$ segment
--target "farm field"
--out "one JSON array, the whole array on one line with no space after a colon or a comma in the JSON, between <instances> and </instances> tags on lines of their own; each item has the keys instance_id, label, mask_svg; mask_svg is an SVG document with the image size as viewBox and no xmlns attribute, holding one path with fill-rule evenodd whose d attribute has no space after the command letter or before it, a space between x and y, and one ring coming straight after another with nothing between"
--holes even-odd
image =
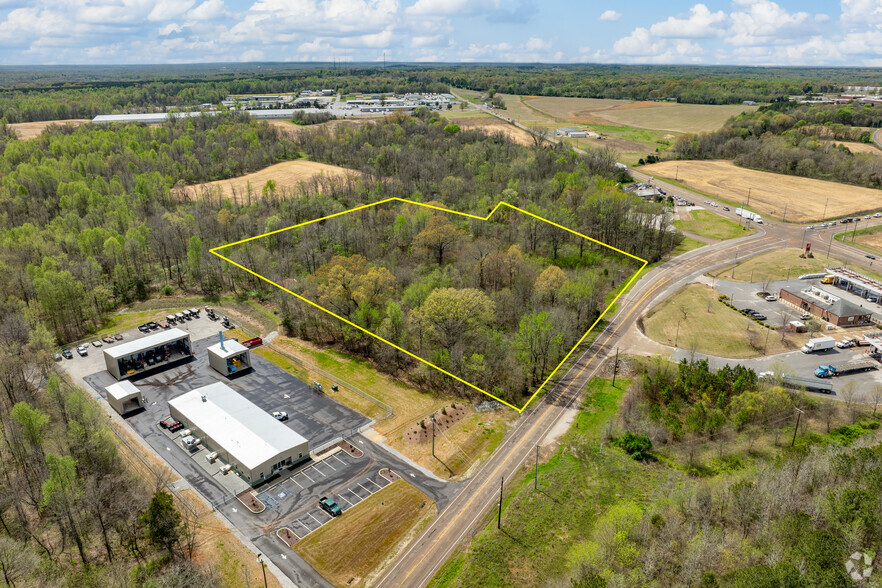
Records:
<instances>
[{"instance_id":1,"label":"farm field","mask_svg":"<svg viewBox=\"0 0 882 588\"><path fill-rule=\"evenodd\" d=\"M294 545L294 549L315 569L326 579L336 586L365 586L367 577L411 531L423 519L427 521L436 515L435 503L421 492L402 480L397 480L382 490L347 510L343 515L318 529Z\"/></svg>"},{"instance_id":2,"label":"farm field","mask_svg":"<svg viewBox=\"0 0 882 588\"><path fill-rule=\"evenodd\" d=\"M882 225L863 229L858 229L854 243L864 249L878 254L882 254ZM847 243L851 243L851 232L844 235L837 235L837 239Z\"/></svg>"},{"instance_id":3,"label":"farm field","mask_svg":"<svg viewBox=\"0 0 882 588\"><path fill-rule=\"evenodd\" d=\"M536 108L553 117L569 121L590 124L612 124L648 129L673 131L679 133L691 133L717 130L731 117L746 111L755 111L758 106L681 104L669 102L635 102L623 100L549 97L524 97L527 104Z\"/></svg>"},{"instance_id":4,"label":"farm field","mask_svg":"<svg viewBox=\"0 0 882 588\"><path fill-rule=\"evenodd\" d=\"M823 221L826 200L826 220L872 212L882 209L882 191L821 180L784 175L738 167L729 161L717 160L701 161L669 161L640 167L639 171L661 178L677 176L680 184L692 188L737 205L741 204L750 192L750 210L781 219L787 204L786 220L794 222L818 222Z\"/></svg>"},{"instance_id":5,"label":"farm field","mask_svg":"<svg viewBox=\"0 0 882 588\"><path fill-rule=\"evenodd\" d=\"M808 338L807 334L788 334L782 342L781 335L765 328L718 301L719 292L704 284L690 284L651 310L643 320L646 335L657 342L672 346L676 343L679 348L691 350L701 353L730 358L746 358L797 350ZM686 309L686 319L681 309Z\"/></svg>"},{"instance_id":6,"label":"farm field","mask_svg":"<svg viewBox=\"0 0 882 588\"><path fill-rule=\"evenodd\" d=\"M302 182L308 182L316 178L344 178L348 176L358 177L358 173L352 170L322 163L302 160L284 162L270 166L256 172L233 178L189 186L186 190L193 196L200 194L206 189L211 190L218 186L223 192L224 197L242 202L247 197L248 187L250 183L253 198L261 198L263 188L268 180L275 180L278 190L285 188L295 188Z\"/></svg>"},{"instance_id":7,"label":"farm field","mask_svg":"<svg viewBox=\"0 0 882 588\"><path fill-rule=\"evenodd\" d=\"M846 147L853 153L869 153L877 156L882 157L882 150L871 143L848 142L828 140L821 140L821 144L842 145Z\"/></svg>"},{"instance_id":8,"label":"farm field","mask_svg":"<svg viewBox=\"0 0 882 588\"><path fill-rule=\"evenodd\" d=\"M708 211L700 210L694 210L686 213L690 218L686 220L675 220L672 224L679 229L689 231L708 238L720 240L726 240L748 235L755 233L755 229L743 230L739 224Z\"/></svg>"},{"instance_id":9,"label":"farm field","mask_svg":"<svg viewBox=\"0 0 882 588\"><path fill-rule=\"evenodd\" d=\"M817 250L814 258L803 259L798 256L803 252L798 248L783 248L767 252L738 262L733 273L731 264L708 273L709 276L737 282L758 282L789 279L803 274L823 272L826 267L836 267L845 265L843 261L834 257L829 257ZM858 271L863 274L878 279L882 279L882 275L862 267ZM822 245L818 244L818 249L823 249Z\"/></svg>"},{"instance_id":10,"label":"farm field","mask_svg":"<svg viewBox=\"0 0 882 588\"><path fill-rule=\"evenodd\" d=\"M85 123L92 122L88 119L71 119L67 120L41 121L33 122L8 124L8 126L16 132L16 136L22 140L26 140L34 138L40 135L45 129L51 125L61 125L70 124L74 126L78 126Z\"/></svg>"}]
</instances>

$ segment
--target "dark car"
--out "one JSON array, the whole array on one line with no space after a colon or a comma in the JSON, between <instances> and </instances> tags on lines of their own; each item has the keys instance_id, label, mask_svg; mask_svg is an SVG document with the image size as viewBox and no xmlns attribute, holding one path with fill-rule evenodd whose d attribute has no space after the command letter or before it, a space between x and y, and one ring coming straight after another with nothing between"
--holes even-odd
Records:
<instances>
[{"instance_id":1,"label":"dark car","mask_svg":"<svg viewBox=\"0 0 882 588\"><path fill-rule=\"evenodd\" d=\"M72 349L63 349L61 353L62 353L62 356L66 359L73 359L73 354L71 350Z\"/></svg>"},{"instance_id":2,"label":"dark car","mask_svg":"<svg viewBox=\"0 0 882 588\"><path fill-rule=\"evenodd\" d=\"M754 309L748 308L743 308L742 307L741 312L749 314L751 314L751 315L756 312Z\"/></svg>"},{"instance_id":3,"label":"dark car","mask_svg":"<svg viewBox=\"0 0 882 588\"><path fill-rule=\"evenodd\" d=\"M872 260L874 260L877 258L873 255L869 254L865 256L865 257Z\"/></svg>"},{"instance_id":4,"label":"dark car","mask_svg":"<svg viewBox=\"0 0 882 588\"><path fill-rule=\"evenodd\" d=\"M319 501L320 507L326 512L333 517L341 516L342 512L341 508L338 506L336 502L331 499L326 497L322 497Z\"/></svg>"},{"instance_id":5,"label":"dark car","mask_svg":"<svg viewBox=\"0 0 882 588\"><path fill-rule=\"evenodd\" d=\"M142 332L143 333L147 333L150 331L150 327L148 325L144 324L138 327L138 330Z\"/></svg>"},{"instance_id":6,"label":"dark car","mask_svg":"<svg viewBox=\"0 0 882 588\"><path fill-rule=\"evenodd\" d=\"M767 317L764 315L757 313L758 314L754 314L753 317L755 320L762 321L767 320Z\"/></svg>"},{"instance_id":7,"label":"dark car","mask_svg":"<svg viewBox=\"0 0 882 588\"><path fill-rule=\"evenodd\" d=\"M116 341L120 341L123 340L123 335L121 334L116 334L115 333L114 338Z\"/></svg>"},{"instance_id":8,"label":"dark car","mask_svg":"<svg viewBox=\"0 0 882 588\"><path fill-rule=\"evenodd\" d=\"M156 322L152 321L145 324L151 330L157 329L161 326Z\"/></svg>"},{"instance_id":9,"label":"dark car","mask_svg":"<svg viewBox=\"0 0 882 588\"><path fill-rule=\"evenodd\" d=\"M724 206L723 209L725 211L730 211L730 208L728 206Z\"/></svg>"}]
</instances>

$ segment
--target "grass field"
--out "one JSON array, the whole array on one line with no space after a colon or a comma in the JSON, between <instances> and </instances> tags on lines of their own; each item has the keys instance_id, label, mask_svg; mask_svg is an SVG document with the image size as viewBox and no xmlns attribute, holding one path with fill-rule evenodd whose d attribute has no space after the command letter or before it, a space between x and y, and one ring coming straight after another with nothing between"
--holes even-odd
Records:
<instances>
[{"instance_id":1,"label":"grass field","mask_svg":"<svg viewBox=\"0 0 882 588\"><path fill-rule=\"evenodd\" d=\"M346 511L344 515L325 525L294 545L294 550L326 579L336 586L363 586L366 578L390 553L422 519L432 519L436 513L435 504L426 495L402 480L398 480Z\"/></svg>"},{"instance_id":2,"label":"grass field","mask_svg":"<svg viewBox=\"0 0 882 588\"><path fill-rule=\"evenodd\" d=\"M435 449L436 458L431 457L431 443L412 443L403 439L404 433L412 426L455 401L463 402L453 396L427 393L378 370L367 360L332 349L321 349L300 340L280 336L273 343L353 385L392 407L394 412L393 416L376 423L373 428L384 437L386 444L445 479L461 477L494 450L517 415L514 411L505 409L497 411L478 413L469 405L465 417L436 438ZM362 397L342 388L337 392L331 391L331 383L321 376L310 372L282 357L279 365L305 381L317 380L323 384L326 393L336 400L371 418L377 417L381 412Z\"/></svg>"},{"instance_id":3,"label":"grass field","mask_svg":"<svg viewBox=\"0 0 882 588\"><path fill-rule=\"evenodd\" d=\"M71 119L67 120L43 121L33 122L8 124L8 126L15 131L18 139L25 140L34 138L40 135L45 129L51 125L62 125L69 124L74 126L78 126L91 121L88 119Z\"/></svg>"},{"instance_id":4,"label":"grass field","mask_svg":"<svg viewBox=\"0 0 882 588\"><path fill-rule=\"evenodd\" d=\"M882 225L875 226L857 230L853 241L853 233L850 231L836 235L836 239L841 242L856 246L867 251L877 254L882 254Z\"/></svg>"},{"instance_id":5,"label":"grass field","mask_svg":"<svg viewBox=\"0 0 882 588\"><path fill-rule=\"evenodd\" d=\"M787 205L786 220L796 222L816 222L882 210L882 191L821 180L784 175L738 167L729 161L710 160L706 161L669 161L641 167L640 171L660 178L677 177L680 184L714 195L718 199L738 205L745 201L750 191L750 208L764 215L781 218Z\"/></svg>"},{"instance_id":6,"label":"grass field","mask_svg":"<svg viewBox=\"0 0 882 588\"><path fill-rule=\"evenodd\" d=\"M463 117L461 113L455 110L444 113L445 118L458 125L464 130L469 129L477 129L489 134L500 132L509 138L513 142L523 145L530 145L533 143L532 136L526 131L490 115L480 112L474 113L480 116L469 116Z\"/></svg>"},{"instance_id":7,"label":"grass field","mask_svg":"<svg viewBox=\"0 0 882 588\"><path fill-rule=\"evenodd\" d=\"M796 350L809 338L807 334L787 335L783 342L780 335L765 328L718 301L719 293L706 285L691 283L650 311L643 320L646 335L655 341L668 345L676 343L678 347L702 353L729 358L745 358ZM687 310L685 319L682 309Z\"/></svg>"},{"instance_id":8,"label":"grass field","mask_svg":"<svg viewBox=\"0 0 882 588\"><path fill-rule=\"evenodd\" d=\"M555 118L590 124L614 124L645 129L664 130L680 133L692 133L715 130L721 127L730 117L746 111L755 111L758 106L681 104L669 102L635 102L623 100L580 98L545 97L525 97L527 103Z\"/></svg>"},{"instance_id":9,"label":"grass field","mask_svg":"<svg viewBox=\"0 0 882 588\"><path fill-rule=\"evenodd\" d=\"M249 184L252 192L252 198L257 199L262 197L262 191L267 181L274 180L277 185L277 190L284 188L295 188L302 182L308 182L316 177L342 178L348 175L358 176L357 172L345 168L309 161L298 160L279 163L253 173L229 179L210 182L189 186L188 191L194 196L202 193L203 189L212 189L217 186L222 190L225 197L245 202Z\"/></svg>"},{"instance_id":10,"label":"grass field","mask_svg":"<svg viewBox=\"0 0 882 588\"><path fill-rule=\"evenodd\" d=\"M731 264L722 268L711 271L708 275L731 281L744 282L757 282L788 279L804 274L823 272L826 267L837 267L846 265L843 261L834 257L829 257L819 251L815 251L815 257L806 259L800 258L802 250L797 248L782 248L771 251L737 262L733 276L733 268ZM878 279L882 279L882 275L865 268L858 268L859 273Z\"/></svg>"},{"instance_id":11,"label":"grass field","mask_svg":"<svg viewBox=\"0 0 882 588\"><path fill-rule=\"evenodd\" d=\"M849 149L853 153L869 153L877 156L882 157L882 151L872 143L847 142L828 140L821 140L821 144L843 145Z\"/></svg>"},{"instance_id":12,"label":"grass field","mask_svg":"<svg viewBox=\"0 0 882 588\"><path fill-rule=\"evenodd\" d=\"M755 229L743 230L739 224L730 220L708 211L700 210L694 210L689 213L691 220L675 220L672 224L679 229L692 232L704 237L720 240L726 240L748 235L755 233Z\"/></svg>"},{"instance_id":13,"label":"grass field","mask_svg":"<svg viewBox=\"0 0 882 588\"><path fill-rule=\"evenodd\" d=\"M685 235L683 240L671 253L670 257L672 258L698 248L705 246L702 242Z\"/></svg>"}]
</instances>

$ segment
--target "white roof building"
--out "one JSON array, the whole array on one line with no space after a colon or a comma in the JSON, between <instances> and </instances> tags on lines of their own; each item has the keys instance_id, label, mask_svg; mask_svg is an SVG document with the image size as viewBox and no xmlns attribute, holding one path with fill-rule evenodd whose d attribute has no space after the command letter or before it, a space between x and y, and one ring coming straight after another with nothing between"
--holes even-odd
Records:
<instances>
[{"instance_id":1,"label":"white roof building","mask_svg":"<svg viewBox=\"0 0 882 588\"><path fill-rule=\"evenodd\" d=\"M121 416L136 409L144 407L144 399L139 389L128 380L124 380L115 383L105 388L107 395L107 401Z\"/></svg>"},{"instance_id":2,"label":"white roof building","mask_svg":"<svg viewBox=\"0 0 882 588\"><path fill-rule=\"evenodd\" d=\"M202 438L205 446L217 452L222 460L231 465L241 477L251 484L257 484L284 468L309 458L308 440L225 384L215 383L186 393L169 401L170 415L191 429L194 435Z\"/></svg>"},{"instance_id":3,"label":"white roof building","mask_svg":"<svg viewBox=\"0 0 882 588\"><path fill-rule=\"evenodd\" d=\"M172 328L111 347L104 348L103 353L106 369L119 380L128 376L140 374L152 369L166 365L171 361L191 356L192 348L189 333L176 328Z\"/></svg>"}]
</instances>

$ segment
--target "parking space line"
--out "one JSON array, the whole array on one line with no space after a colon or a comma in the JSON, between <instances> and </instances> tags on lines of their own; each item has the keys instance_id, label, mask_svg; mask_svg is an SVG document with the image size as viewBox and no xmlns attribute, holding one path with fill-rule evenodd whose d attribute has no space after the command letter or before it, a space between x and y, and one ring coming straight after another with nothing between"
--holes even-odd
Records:
<instances>
[{"instance_id":1,"label":"parking space line","mask_svg":"<svg viewBox=\"0 0 882 588\"><path fill-rule=\"evenodd\" d=\"M311 512L306 513L317 523L321 526L324 523L322 523L317 519L313 516Z\"/></svg>"},{"instance_id":2,"label":"parking space line","mask_svg":"<svg viewBox=\"0 0 882 588\"><path fill-rule=\"evenodd\" d=\"M373 492L364 487L361 483L357 483L358 487L359 486L366 491L370 493L368 494L371 495L373 494Z\"/></svg>"},{"instance_id":3,"label":"parking space line","mask_svg":"<svg viewBox=\"0 0 882 588\"><path fill-rule=\"evenodd\" d=\"M346 462L341 459L335 454L331 456L336 459L343 465L347 465Z\"/></svg>"},{"instance_id":4,"label":"parking space line","mask_svg":"<svg viewBox=\"0 0 882 588\"><path fill-rule=\"evenodd\" d=\"M302 489L304 489L304 487L297 482L292 476L291 478L288 478L296 484Z\"/></svg>"},{"instance_id":5,"label":"parking space line","mask_svg":"<svg viewBox=\"0 0 882 588\"><path fill-rule=\"evenodd\" d=\"M314 480L307 475L304 470L299 473L303 475L306 477L313 483L315 483L315 480Z\"/></svg>"},{"instance_id":6,"label":"parking space line","mask_svg":"<svg viewBox=\"0 0 882 588\"><path fill-rule=\"evenodd\" d=\"M316 471L325 477L327 477L327 475L322 472L314 465L313 464L312 469Z\"/></svg>"},{"instance_id":7,"label":"parking space line","mask_svg":"<svg viewBox=\"0 0 882 588\"><path fill-rule=\"evenodd\" d=\"M351 506L354 506L351 502L344 498L342 495L338 495L339 498L344 501Z\"/></svg>"},{"instance_id":8,"label":"parking space line","mask_svg":"<svg viewBox=\"0 0 882 588\"><path fill-rule=\"evenodd\" d=\"M335 468L328 463L327 464L327 460L325 460L321 462L323 465L326 465L336 472L337 471L336 468Z\"/></svg>"},{"instance_id":9,"label":"parking space line","mask_svg":"<svg viewBox=\"0 0 882 588\"><path fill-rule=\"evenodd\" d=\"M374 480L367 478L369 479L365 480L373 484L379 488L377 489L381 489L384 487L377 484Z\"/></svg>"},{"instance_id":10,"label":"parking space line","mask_svg":"<svg viewBox=\"0 0 882 588\"><path fill-rule=\"evenodd\" d=\"M355 496L358 500L358 502L362 501L363 499L356 493L350 488L347 488L347 490Z\"/></svg>"}]
</instances>

